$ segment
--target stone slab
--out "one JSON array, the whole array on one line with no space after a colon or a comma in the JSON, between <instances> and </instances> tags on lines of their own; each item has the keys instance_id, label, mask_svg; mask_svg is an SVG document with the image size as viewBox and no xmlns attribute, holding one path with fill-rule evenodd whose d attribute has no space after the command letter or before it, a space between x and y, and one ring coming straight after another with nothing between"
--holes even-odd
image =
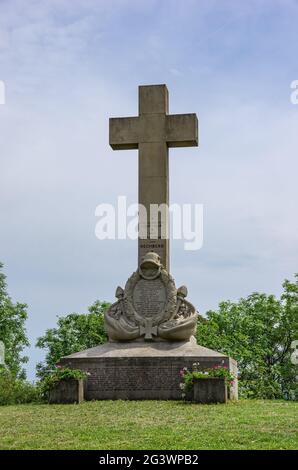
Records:
<instances>
[{"instance_id":1,"label":"stone slab","mask_svg":"<svg viewBox=\"0 0 298 470\"><path fill-rule=\"evenodd\" d=\"M50 390L49 395L49 404L64 404L81 403L84 399L84 381L82 380L68 379L70 380L61 380Z\"/></svg>"},{"instance_id":2,"label":"stone slab","mask_svg":"<svg viewBox=\"0 0 298 470\"><path fill-rule=\"evenodd\" d=\"M193 396L193 401L196 403L206 404L217 403L226 403L228 398L227 387L224 379L216 378L207 378L205 379L198 379L194 381Z\"/></svg>"},{"instance_id":3,"label":"stone slab","mask_svg":"<svg viewBox=\"0 0 298 470\"><path fill-rule=\"evenodd\" d=\"M199 345L196 342L195 338L192 337L189 341L181 342L156 341L152 342L137 341L129 342L110 342L82 351L64 357L63 359L78 359L106 357L124 358L127 357L182 357L186 356L195 357L214 357L225 358L226 356L218 352Z\"/></svg>"}]
</instances>

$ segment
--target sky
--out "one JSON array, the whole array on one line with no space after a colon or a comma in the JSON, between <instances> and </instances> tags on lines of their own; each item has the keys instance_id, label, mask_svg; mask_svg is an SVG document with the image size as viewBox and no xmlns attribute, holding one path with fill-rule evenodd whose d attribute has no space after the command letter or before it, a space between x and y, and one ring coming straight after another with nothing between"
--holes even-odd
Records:
<instances>
[{"instance_id":1,"label":"sky","mask_svg":"<svg viewBox=\"0 0 298 470\"><path fill-rule=\"evenodd\" d=\"M170 203L202 204L204 208L204 243L199 251L184 251L184 241L172 241L171 246L171 272L178 285L188 285L188 298L203 315L223 300L236 300L257 290L280 296L282 281L297 272L298 249L297 180L298 106L291 102L291 82L297 80L298 0L183 0L0 0L0 80L5 84L6 102L0 106L0 259L5 265L9 293L13 300L28 303L27 329L30 340L28 375L32 380L36 362L42 360L44 353L34 347L37 338L56 325L57 316L75 312L84 313L96 299L113 301L116 287L124 284L137 265L137 242L130 240L98 240L95 235L95 208L102 203L116 204L118 196L125 195L131 203L137 201L137 151L114 152L108 145L108 117L137 115L138 85L165 83L170 91L170 113L197 113L199 119L200 147L170 149Z\"/></svg>"}]
</instances>

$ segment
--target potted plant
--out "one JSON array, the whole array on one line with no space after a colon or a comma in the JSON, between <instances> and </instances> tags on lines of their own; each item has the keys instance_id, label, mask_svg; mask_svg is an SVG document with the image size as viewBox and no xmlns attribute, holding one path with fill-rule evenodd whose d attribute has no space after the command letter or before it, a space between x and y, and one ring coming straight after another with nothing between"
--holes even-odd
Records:
<instances>
[{"instance_id":1,"label":"potted plant","mask_svg":"<svg viewBox=\"0 0 298 470\"><path fill-rule=\"evenodd\" d=\"M66 367L62 367L58 365L54 371L53 371L44 378L41 384L41 393L48 399L49 403L81 403L84 398L84 381L89 374L78 369L73 369Z\"/></svg>"},{"instance_id":2,"label":"potted plant","mask_svg":"<svg viewBox=\"0 0 298 470\"><path fill-rule=\"evenodd\" d=\"M185 367L180 371L181 379L180 387L182 391L182 399L190 400L199 403L226 403L228 398L228 390L233 385L234 377L226 366L214 365L216 366L199 371L198 368L199 363L194 363L192 372Z\"/></svg>"}]
</instances>

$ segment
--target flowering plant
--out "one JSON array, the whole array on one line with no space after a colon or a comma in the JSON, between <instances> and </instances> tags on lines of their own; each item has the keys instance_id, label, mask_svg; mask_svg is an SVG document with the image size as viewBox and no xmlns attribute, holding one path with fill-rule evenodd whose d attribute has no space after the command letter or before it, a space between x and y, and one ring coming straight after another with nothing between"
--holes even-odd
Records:
<instances>
[{"instance_id":1,"label":"flowering plant","mask_svg":"<svg viewBox=\"0 0 298 470\"><path fill-rule=\"evenodd\" d=\"M228 388L230 388L234 383L235 378L234 377L229 370L227 366L216 365L210 368L200 371L197 370L198 363L193 364L193 371L188 370L186 366L180 370L180 374L181 378L180 388L182 391L182 398L185 398L187 392L191 391L194 384L194 380L198 379L215 378L223 378Z\"/></svg>"},{"instance_id":2,"label":"flowering plant","mask_svg":"<svg viewBox=\"0 0 298 470\"><path fill-rule=\"evenodd\" d=\"M46 393L51 389L60 381L65 380L85 380L89 374L88 372L84 372L79 369L72 369L67 367L63 367L58 365L55 370L48 374L41 383L41 392Z\"/></svg>"}]
</instances>

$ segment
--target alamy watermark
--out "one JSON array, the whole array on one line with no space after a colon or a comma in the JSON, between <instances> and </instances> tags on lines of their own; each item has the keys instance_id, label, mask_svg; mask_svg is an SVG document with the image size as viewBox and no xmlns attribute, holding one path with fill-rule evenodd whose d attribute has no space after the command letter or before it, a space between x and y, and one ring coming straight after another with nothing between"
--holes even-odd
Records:
<instances>
[{"instance_id":1,"label":"alamy watermark","mask_svg":"<svg viewBox=\"0 0 298 470\"><path fill-rule=\"evenodd\" d=\"M171 233L171 238L175 240L184 240L184 249L188 251L199 250L203 244L203 204L172 204L168 206L167 204L151 204L149 210L143 205L135 203L128 205L126 196L119 196L117 202L117 206L110 204L100 204L96 207L95 214L99 219L95 228L95 235L99 240L112 239L128 239L135 240L139 238L146 240L169 239Z\"/></svg>"},{"instance_id":2,"label":"alamy watermark","mask_svg":"<svg viewBox=\"0 0 298 470\"><path fill-rule=\"evenodd\" d=\"M292 104L297 105L298 103L298 80L295 80L291 82L290 87L293 91L292 92L290 98Z\"/></svg>"},{"instance_id":3,"label":"alamy watermark","mask_svg":"<svg viewBox=\"0 0 298 470\"><path fill-rule=\"evenodd\" d=\"M4 105L6 101L5 87L5 83L1 80L0 81L0 105Z\"/></svg>"}]
</instances>

